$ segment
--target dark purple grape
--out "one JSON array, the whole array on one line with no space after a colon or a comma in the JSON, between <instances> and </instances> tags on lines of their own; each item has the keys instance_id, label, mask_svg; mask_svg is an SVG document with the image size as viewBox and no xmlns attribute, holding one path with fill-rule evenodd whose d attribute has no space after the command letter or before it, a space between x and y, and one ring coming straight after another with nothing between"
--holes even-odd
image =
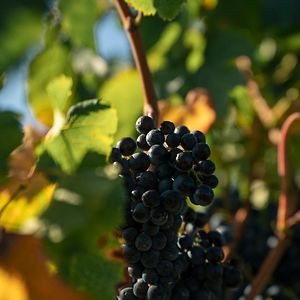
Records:
<instances>
[{"instance_id":1,"label":"dark purple grape","mask_svg":"<svg viewBox=\"0 0 300 300\"><path fill-rule=\"evenodd\" d=\"M138 230L134 227L129 227L124 229L123 228L122 236L125 241L125 242L129 244L134 243L135 240L138 234Z\"/></svg>"},{"instance_id":2,"label":"dark purple grape","mask_svg":"<svg viewBox=\"0 0 300 300\"><path fill-rule=\"evenodd\" d=\"M141 261L142 265L146 268L155 268L159 262L160 252L152 249L146 252L143 252L141 256Z\"/></svg>"},{"instance_id":3,"label":"dark purple grape","mask_svg":"<svg viewBox=\"0 0 300 300\"><path fill-rule=\"evenodd\" d=\"M136 122L136 130L140 133L142 134L146 134L155 127L154 122L152 118L148 116L141 116Z\"/></svg>"},{"instance_id":4,"label":"dark purple grape","mask_svg":"<svg viewBox=\"0 0 300 300\"><path fill-rule=\"evenodd\" d=\"M181 137L181 146L186 150L192 150L194 146L195 146L197 142L196 138L193 134L189 133L185 134Z\"/></svg>"},{"instance_id":5,"label":"dark purple grape","mask_svg":"<svg viewBox=\"0 0 300 300\"><path fill-rule=\"evenodd\" d=\"M151 285L148 290L147 296L147 300L165 300L166 298L167 293L163 287L159 285Z\"/></svg>"},{"instance_id":6,"label":"dark purple grape","mask_svg":"<svg viewBox=\"0 0 300 300\"><path fill-rule=\"evenodd\" d=\"M143 281L147 283L148 284L156 284L158 282L159 278L159 277L156 271L154 271L156 270L151 268L147 268L143 270L142 277Z\"/></svg>"},{"instance_id":7,"label":"dark purple grape","mask_svg":"<svg viewBox=\"0 0 300 300\"><path fill-rule=\"evenodd\" d=\"M181 137L179 134L175 133L171 133L166 136L166 144L171 148L175 148L179 146L180 145Z\"/></svg>"},{"instance_id":8,"label":"dark purple grape","mask_svg":"<svg viewBox=\"0 0 300 300\"><path fill-rule=\"evenodd\" d=\"M143 203L138 203L133 210L132 215L132 216L135 221L139 223L143 223L147 222L150 218L150 212L149 208L145 207Z\"/></svg>"},{"instance_id":9,"label":"dark purple grape","mask_svg":"<svg viewBox=\"0 0 300 300\"><path fill-rule=\"evenodd\" d=\"M192 248L194 240L191 236L187 235L183 235L179 237L178 240L177 244L179 248L183 251L186 250L190 250L188 249Z\"/></svg>"},{"instance_id":10,"label":"dark purple grape","mask_svg":"<svg viewBox=\"0 0 300 300\"><path fill-rule=\"evenodd\" d=\"M176 157L176 165L180 170L187 171L191 169L193 165L193 157L191 152L181 152L183 153L178 153Z\"/></svg>"},{"instance_id":11,"label":"dark purple grape","mask_svg":"<svg viewBox=\"0 0 300 300\"><path fill-rule=\"evenodd\" d=\"M157 186L157 178L154 172L148 171L146 171L142 173L138 179L139 179L139 184L143 187L147 189L155 189Z\"/></svg>"},{"instance_id":12,"label":"dark purple grape","mask_svg":"<svg viewBox=\"0 0 300 300\"><path fill-rule=\"evenodd\" d=\"M209 219L208 215L204 213L200 212L197 212L196 215L196 220L194 222L195 226L199 228L201 228L206 224L208 223Z\"/></svg>"},{"instance_id":13,"label":"dark purple grape","mask_svg":"<svg viewBox=\"0 0 300 300\"><path fill-rule=\"evenodd\" d=\"M142 201L146 207L154 207L159 206L160 202L160 198L159 193L155 190L147 190L142 196Z\"/></svg>"},{"instance_id":14,"label":"dark purple grape","mask_svg":"<svg viewBox=\"0 0 300 300\"><path fill-rule=\"evenodd\" d=\"M145 233L151 236L152 236L156 235L159 231L159 226L154 224L150 221L148 222L143 224L142 229Z\"/></svg>"},{"instance_id":15,"label":"dark purple grape","mask_svg":"<svg viewBox=\"0 0 300 300\"><path fill-rule=\"evenodd\" d=\"M160 260L156 268L157 272L160 276L170 276L172 274L173 268L173 263L167 260Z\"/></svg>"},{"instance_id":16,"label":"dark purple grape","mask_svg":"<svg viewBox=\"0 0 300 300\"><path fill-rule=\"evenodd\" d=\"M165 135L173 133L174 129L175 131L175 127L174 123L173 123L169 121L163 121L160 125L160 126L159 130Z\"/></svg>"},{"instance_id":17,"label":"dark purple grape","mask_svg":"<svg viewBox=\"0 0 300 300\"><path fill-rule=\"evenodd\" d=\"M207 279L212 280L216 280L222 277L223 272L223 268L222 265L210 262L205 265L205 274Z\"/></svg>"},{"instance_id":18,"label":"dark purple grape","mask_svg":"<svg viewBox=\"0 0 300 300\"><path fill-rule=\"evenodd\" d=\"M201 175L200 178L201 181L208 186L212 188L216 188L218 184L218 178L214 175L204 176L206 175Z\"/></svg>"},{"instance_id":19,"label":"dark purple grape","mask_svg":"<svg viewBox=\"0 0 300 300\"><path fill-rule=\"evenodd\" d=\"M137 264L133 264L129 265L127 269L128 271L129 276L134 279L137 279L142 277L142 275L144 268L140 263L135 263Z\"/></svg>"},{"instance_id":20,"label":"dark purple grape","mask_svg":"<svg viewBox=\"0 0 300 300\"><path fill-rule=\"evenodd\" d=\"M109 160L111 163L116 162L121 160L122 156L120 150L117 148L112 148L111 155L110 153Z\"/></svg>"},{"instance_id":21,"label":"dark purple grape","mask_svg":"<svg viewBox=\"0 0 300 300\"><path fill-rule=\"evenodd\" d=\"M152 223L153 223L160 226L165 224L167 222L168 218L168 214L166 210L161 206L157 206L159 207L152 208L151 211L151 219Z\"/></svg>"},{"instance_id":22,"label":"dark purple grape","mask_svg":"<svg viewBox=\"0 0 300 300\"><path fill-rule=\"evenodd\" d=\"M141 258L141 254L134 246L128 245L123 245L123 252L124 258L129 262L127 263L133 264L137 263L140 259Z\"/></svg>"},{"instance_id":23,"label":"dark purple grape","mask_svg":"<svg viewBox=\"0 0 300 300\"><path fill-rule=\"evenodd\" d=\"M215 263L221 262L224 258L224 253L221 247L211 247L207 249L207 257L208 261Z\"/></svg>"},{"instance_id":24,"label":"dark purple grape","mask_svg":"<svg viewBox=\"0 0 300 300\"><path fill-rule=\"evenodd\" d=\"M148 153L150 160L153 165L158 165L166 161L166 160L168 156L168 152L166 148L162 145L154 145L149 149Z\"/></svg>"},{"instance_id":25,"label":"dark purple grape","mask_svg":"<svg viewBox=\"0 0 300 300\"><path fill-rule=\"evenodd\" d=\"M210 243L218 247L222 247L223 246L223 242L222 235L220 234L221 233L215 230L213 230L207 233L207 238L209 239Z\"/></svg>"},{"instance_id":26,"label":"dark purple grape","mask_svg":"<svg viewBox=\"0 0 300 300\"><path fill-rule=\"evenodd\" d=\"M202 161L208 159L211 153L211 151L209 147L206 143L198 143L193 147L192 152L193 157L196 162Z\"/></svg>"},{"instance_id":27,"label":"dark purple grape","mask_svg":"<svg viewBox=\"0 0 300 300\"><path fill-rule=\"evenodd\" d=\"M176 158L178 154L183 152L182 150L178 148L174 148L175 149L171 149L169 152L169 160L173 165L176 161Z\"/></svg>"},{"instance_id":28,"label":"dark purple grape","mask_svg":"<svg viewBox=\"0 0 300 300\"><path fill-rule=\"evenodd\" d=\"M133 290L133 288L132 287L128 287L126 288L125 288L120 291L118 299L121 300L138 300L138 298L134 295Z\"/></svg>"},{"instance_id":29,"label":"dark purple grape","mask_svg":"<svg viewBox=\"0 0 300 300\"><path fill-rule=\"evenodd\" d=\"M230 288L236 288L240 285L242 281L242 277L240 271L235 268L235 267L228 265L227 265L224 267L223 278L224 285Z\"/></svg>"},{"instance_id":30,"label":"dark purple grape","mask_svg":"<svg viewBox=\"0 0 300 300\"><path fill-rule=\"evenodd\" d=\"M174 169L170 164L166 163L159 164L161 165L156 166L155 172L159 179L169 178L173 175L174 171Z\"/></svg>"},{"instance_id":31,"label":"dark purple grape","mask_svg":"<svg viewBox=\"0 0 300 300\"><path fill-rule=\"evenodd\" d=\"M141 299L144 299L146 297L148 289L148 284L141 279L138 279L136 283L133 286L133 291L134 295Z\"/></svg>"},{"instance_id":32,"label":"dark purple grape","mask_svg":"<svg viewBox=\"0 0 300 300\"><path fill-rule=\"evenodd\" d=\"M113 166L119 169L119 173L120 175L129 176L130 172L129 171L129 161L127 159L123 158L120 159L120 160L113 163Z\"/></svg>"},{"instance_id":33,"label":"dark purple grape","mask_svg":"<svg viewBox=\"0 0 300 300\"><path fill-rule=\"evenodd\" d=\"M167 238L164 233L160 232L157 233L157 234L153 236L152 241L152 245L153 249L157 250L161 250L164 249L167 243Z\"/></svg>"},{"instance_id":34,"label":"dark purple grape","mask_svg":"<svg viewBox=\"0 0 300 300\"><path fill-rule=\"evenodd\" d=\"M189 300L190 298L190 293L187 287L183 284L179 283L173 288L172 293L172 300Z\"/></svg>"},{"instance_id":35,"label":"dark purple grape","mask_svg":"<svg viewBox=\"0 0 300 300\"><path fill-rule=\"evenodd\" d=\"M137 139L137 143L136 141L138 147L143 150L146 151L147 151L151 148L150 147L147 142L146 139L146 135L144 134L140 134Z\"/></svg>"},{"instance_id":36,"label":"dark purple grape","mask_svg":"<svg viewBox=\"0 0 300 300\"><path fill-rule=\"evenodd\" d=\"M194 170L202 174L206 175L210 175L214 173L215 171L215 164L210 160L204 160L195 166Z\"/></svg>"},{"instance_id":37,"label":"dark purple grape","mask_svg":"<svg viewBox=\"0 0 300 300\"><path fill-rule=\"evenodd\" d=\"M151 146L156 145L162 145L164 143L165 139L163 134L160 130L156 129L153 129L147 133L146 138L147 143Z\"/></svg>"},{"instance_id":38,"label":"dark purple grape","mask_svg":"<svg viewBox=\"0 0 300 300\"><path fill-rule=\"evenodd\" d=\"M189 133L190 132L188 128L185 126L179 126L175 128L174 133L176 133L180 135L181 137L185 134Z\"/></svg>"},{"instance_id":39,"label":"dark purple grape","mask_svg":"<svg viewBox=\"0 0 300 300\"><path fill-rule=\"evenodd\" d=\"M135 241L135 246L138 251L144 252L150 250L150 249L152 246L152 240L150 236L143 232L137 236L137 237Z\"/></svg>"},{"instance_id":40,"label":"dark purple grape","mask_svg":"<svg viewBox=\"0 0 300 300\"><path fill-rule=\"evenodd\" d=\"M185 195L188 195L194 192L196 185L194 181L190 176L184 174L176 177L173 184L173 189L179 191Z\"/></svg>"},{"instance_id":41,"label":"dark purple grape","mask_svg":"<svg viewBox=\"0 0 300 300\"><path fill-rule=\"evenodd\" d=\"M161 252L161 258L166 259L164 260L175 261L179 254L179 251L176 245L177 244L170 244L172 245L167 245Z\"/></svg>"},{"instance_id":42,"label":"dark purple grape","mask_svg":"<svg viewBox=\"0 0 300 300\"><path fill-rule=\"evenodd\" d=\"M161 202L166 211L173 213L179 213L181 208L181 202L184 201L184 197L177 191L173 190L167 190L169 191L165 191L161 196Z\"/></svg>"},{"instance_id":43,"label":"dark purple grape","mask_svg":"<svg viewBox=\"0 0 300 300\"><path fill-rule=\"evenodd\" d=\"M117 144L117 148L121 151L119 152L124 156L128 156L132 155L135 151L136 149L136 145L135 141L132 138L128 137L124 137L126 138L122 138Z\"/></svg>"},{"instance_id":44,"label":"dark purple grape","mask_svg":"<svg viewBox=\"0 0 300 300\"><path fill-rule=\"evenodd\" d=\"M197 246L193 246L188 252L188 255L191 260L191 261L194 265L198 265L203 263L204 261L205 263L205 258L206 258L205 254L205 250L201 247Z\"/></svg>"},{"instance_id":45,"label":"dark purple grape","mask_svg":"<svg viewBox=\"0 0 300 300\"><path fill-rule=\"evenodd\" d=\"M213 191L209 186L205 185L199 185L193 194L190 198L191 202L196 205L207 206L211 204L213 200L214 196L214 192Z\"/></svg>"},{"instance_id":46,"label":"dark purple grape","mask_svg":"<svg viewBox=\"0 0 300 300\"><path fill-rule=\"evenodd\" d=\"M158 187L159 193L162 193L168 190L172 189L173 184L173 180L170 178L166 178L162 180L159 183Z\"/></svg>"},{"instance_id":47,"label":"dark purple grape","mask_svg":"<svg viewBox=\"0 0 300 300\"><path fill-rule=\"evenodd\" d=\"M150 164L150 160L148 156L148 155L143 152L141 152L133 154L129 160L129 165L131 169L137 172L143 172L147 170L149 168Z\"/></svg>"},{"instance_id":48,"label":"dark purple grape","mask_svg":"<svg viewBox=\"0 0 300 300\"><path fill-rule=\"evenodd\" d=\"M206 143L206 141L205 134L202 132L198 130L193 131L191 132L195 137L197 141L197 143Z\"/></svg>"}]
</instances>

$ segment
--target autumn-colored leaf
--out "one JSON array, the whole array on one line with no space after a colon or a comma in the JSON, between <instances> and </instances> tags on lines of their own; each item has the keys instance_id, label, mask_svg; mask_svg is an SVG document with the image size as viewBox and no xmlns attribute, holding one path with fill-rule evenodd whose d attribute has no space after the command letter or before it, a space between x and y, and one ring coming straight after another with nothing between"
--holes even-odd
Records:
<instances>
[{"instance_id":1,"label":"autumn-colored leaf","mask_svg":"<svg viewBox=\"0 0 300 300\"><path fill-rule=\"evenodd\" d=\"M198 88L190 91L187 95L184 104L178 106L174 106L169 102L163 101L159 101L160 117L160 123L164 120L169 120L173 122L177 125L184 125L188 126L190 130L200 130L204 132L207 132L214 122L216 118L216 113L214 108L210 97L207 91L203 89Z\"/></svg>"},{"instance_id":2,"label":"autumn-colored leaf","mask_svg":"<svg viewBox=\"0 0 300 300\"><path fill-rule=\"evenodd\" d=\"M57 276L50 273L46 256L42 248L41 243L38 239L32 236L9 234L5 234L4 240L2 240L2 246L4 243L4 248L1 253L0 268L0 300L86 300L87 298L81 294L74 291Z\"/></svg>"}]
</instances>

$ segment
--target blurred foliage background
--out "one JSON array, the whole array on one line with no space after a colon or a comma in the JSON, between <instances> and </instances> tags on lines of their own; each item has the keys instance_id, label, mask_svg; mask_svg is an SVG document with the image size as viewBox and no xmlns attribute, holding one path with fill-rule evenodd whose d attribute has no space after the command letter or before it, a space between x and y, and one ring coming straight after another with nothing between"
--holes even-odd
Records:
<instances>
[{"instance_id":1,"label":"blurred foliage background","mask_svg":"<svg viewBox=\"0 0 300 300\"><path fill-rule=\"evenodd\" d=\"M2 3L0 13L0 141L0 223L1 227L0 300L51 299L113 299L116 284L122 281L122 265L118 255L118 241L113 232L122 221L121 212L124 193L115 173L107 163L106 158L113 143L122 136L134 135L134 122L142 112L142 96L141 83L135 69L127 40L112 2L104 0L49 0L45 1L11 0ZM280 136L279 129L284 119L292 112L300 110L300 21L299 16L300 2L296 0L247 0L238 2L231 0L187 0L176 17L170 22L160 18L173 18L178 11L167 11L162 5L156 14L152 7L140 7L146 13L139 24L155 86L159 98L160 118L207 132L220 182L217 193L228 220L232 220L234 195L239 194L237 207L248 201L260 212L277 203L279 191L279 181L277 173L276 148ZM292 199L299 199L300 189L300 126L295 126L290 137L288 155L291 187L289 192ZM251 280L252 272L248 272L246 280Z\"/></svg>"}]
</instances>

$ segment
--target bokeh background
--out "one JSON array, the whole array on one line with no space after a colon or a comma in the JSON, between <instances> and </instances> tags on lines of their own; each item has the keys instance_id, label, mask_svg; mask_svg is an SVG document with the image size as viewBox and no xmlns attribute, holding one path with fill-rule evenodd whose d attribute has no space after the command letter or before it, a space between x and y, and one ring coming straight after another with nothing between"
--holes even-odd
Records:
<instances>
[{"instance_id":1,"label":"bokeh background","mask_svg":"<svg viewBox=\"0 0 300 300\"><path fill-rule=\"evenodd\" d=\"M0 225L5 231L1 247L0 280L0 300L47 299L112 299L115 284L123 279L120 264L116 265L118 240L112 236L113 229L121 222L121 214L114 213L114 205L122 206L121 200L112 204L112 199L122 198L122 188L117 179L112 179L103 156L94 158L97 146L85 146L83 153L76 153L76 164L60 162L58 155L67 155L59 142L53 140L70 106L88 99L99 99L113 108L94 118L101 118L100 130L111 137L108 147L121 137L135 135L134 122L142 113L143 97L140 79L135 69L129 44L112 1L100 0L11 0L1 2L0 17L0 64L1 156ZM223 0L188 0L173 21L162 20L158 15L144 16L139 25L159 102L160 118L206 132L220 181L215 204L206 210L211 215L210 227L223 233L228 244L234 236L234 217L239 208L247 206L249 211L245 232L237 250L236 257L244 275L244 282L241 289L227 295L227 299L240 299L258 270L268 250L276 244L274 229L279 192L279 179L277 171L277 147L282 123L291 113L300 111L300 2L296 0L247 0L243 1ZM259 299L300 299L299 274L300 235L295 228L291 246ZM294 125L288 140L289 199L297 209L300 196L300 125ZM38 172L28 181L28 174L37 168ZM78 198L91 200L74 206ZM18 189L25 182L25 191ZM19 145L18 150L10 154Z\"/></svg>"}]
</instances>

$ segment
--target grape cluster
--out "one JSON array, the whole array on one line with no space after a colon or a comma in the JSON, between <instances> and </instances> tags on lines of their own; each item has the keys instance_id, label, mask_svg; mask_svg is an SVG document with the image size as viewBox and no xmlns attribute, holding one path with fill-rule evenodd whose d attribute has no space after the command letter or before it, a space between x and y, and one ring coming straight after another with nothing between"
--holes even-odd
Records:
<instances>
[{"instance_id":1,"label":"grape cluster","mask_svg":"<svg viewBox=\"0 0 300 300\"><path fill-rule=\"evenodd\" d=\"M220 234L215 231L207 232L201 229L208 221L208 217L204 213L196 212L187 205L187 198L195 205L207 206L211 204L214 198L213 189L218 185L218 180L214 174L215 166L209 158L211 151L206 142L205 135L199 131L190 132L186 126L175 127L171 121L164 121L157 130L151 117L143 116L136 121L136 128L139 134L135 142L130 136L121 139L111 153L111 160L119 169L127 190L129 198L125 210L126 225L122 228L123 246L123 253L128 265L128 272L132 282L131 286L121 290L118 296L119 300L145 299L150 300L179 300L216 299L224 286L235 287L240 282L240 273L231 266L222 264L224 256ZM141 151L136 152L137 146Z\"/></svg>"}]
</instances>

